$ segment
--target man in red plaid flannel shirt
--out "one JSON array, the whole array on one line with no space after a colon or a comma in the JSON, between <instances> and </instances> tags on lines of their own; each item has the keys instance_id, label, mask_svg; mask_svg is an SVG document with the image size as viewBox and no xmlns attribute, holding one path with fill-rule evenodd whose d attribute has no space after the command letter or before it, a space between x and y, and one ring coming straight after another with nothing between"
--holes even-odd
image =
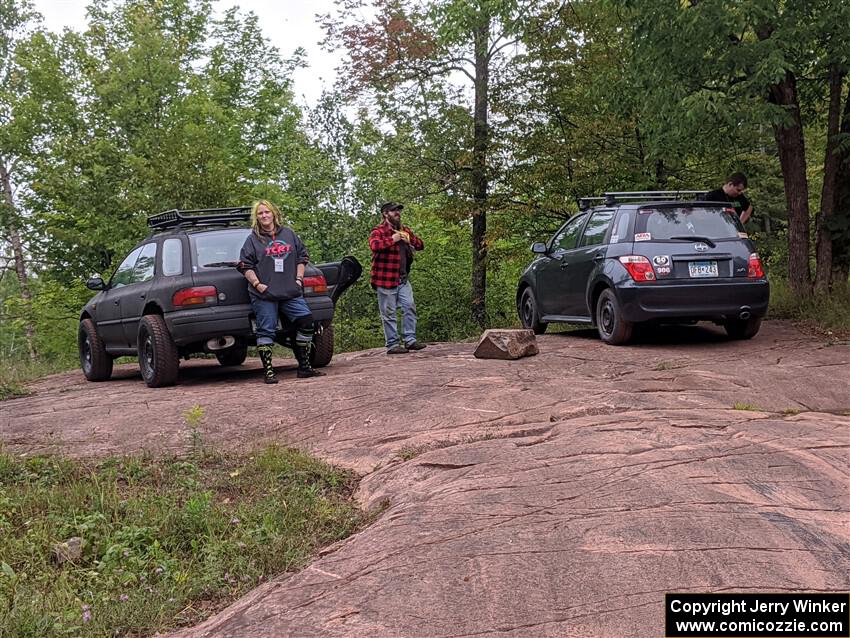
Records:
<instances>
[{"instance_id":1,"label":"man in red plaid flannel shirt","mask_svg":"<svg viewBox=\"0 0 850 638\"><path fill-rule=\"evenodd\" d=\"M371 273L371 285L376 290L388 354L400 354L415 350L420 350L427 347L416 340L416 311L412 288L408 278L415 251L425 249L422 240L415 235L410 228L401 224L401 212L403 205L392 202L387 202L381 206L383 222L372 230L370 237L370 247L372 252ZM397 325L397 310L400 306L402 313L402 336L403 342L399 340Z\"/></svg>"}]
</instances>

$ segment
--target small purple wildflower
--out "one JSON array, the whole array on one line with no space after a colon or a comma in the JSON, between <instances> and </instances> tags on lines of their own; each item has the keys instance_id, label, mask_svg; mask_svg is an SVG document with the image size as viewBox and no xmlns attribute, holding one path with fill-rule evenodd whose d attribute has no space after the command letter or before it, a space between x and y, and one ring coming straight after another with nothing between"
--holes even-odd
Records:
<instances>
[{"instance_id":1,"label":"small purple wildflower","mask_svg":"<svg viewBox=\"0 0 850 638\"><path fill-rule=\"evenodd\" d=\"M92 614L89 610L85 609L82 614L82 622L85 623L90 622L92 618Z\"/></svg>"},{"instance_id":2,"label":"small purple wildflower","mask_svg":"<svg viewBox=\"0 0 850 638\"><path fill-rule=\"evenodd\" d=\"M121 594L119 597L119 601L124 602L128 601L129 600L129 596L126 594Z\"/></svg>"},{"instance_id":3,"label":"small purple wildflower","mask_svg":"<svg viewBox=\"0 0 850 638\"><path fill-rule=\"evenodd\" d=\"M123 552L123 556L125 557L129 557L130 553L130 550L128 549L124 549Z\"/></svg>"},{"instance_id":4,"label":"small purple wildflower","mask_svg":"<svg viewBox=\"0 0 850 638\"><path fill-rule=\"evenodd\" d=\"M165 571L164 570L161 566L157 567L154 570L157 575L161 574Z\"/></svg>"},{"instance_id":5,"label":"small purple wildflower","mask_svg":"<svg viewBox=\"0 0 850 638\"><path fill-rule=\"evenodd\" d=\"M240 519L236 517L233 517L230 522L233 525L237 525L240 523Z\"/></svg>"}]
</instances>

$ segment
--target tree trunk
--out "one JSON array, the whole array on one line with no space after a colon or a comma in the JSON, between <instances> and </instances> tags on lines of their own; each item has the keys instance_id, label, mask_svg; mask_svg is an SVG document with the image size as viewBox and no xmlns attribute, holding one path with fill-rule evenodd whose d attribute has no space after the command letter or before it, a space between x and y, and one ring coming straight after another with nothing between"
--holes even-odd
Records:
<instances>
[{"instance_id":1,"label":"tree trunk","mask_svg":"<svg viewBox=\"0 0 850 638\"><path fill-rule=\"evenodd\" d=\"M820 207L816 227L816 270L815 289L819 292L827 292L831 287L833 259L833 242L829 222L836 210L837 180L841 158L838 152L838 136L841 123L841 108L842 86L845 73L834 63L830 66L829 79L829 103L826 148L824 162L824 173Z\"/></svg>"},{"instance_id":2,"label":"tree trunk","mask_svg":"<svg viewBox=\"0 0 850 638\"><path fill-rule=\"evenodd\" d=\"M474 205L472 219L472 315L474 320L482 330L487 326L486 304L486 273L487 265L486 220L488 200L488 179L486 166L489 136L488 121L489 59L489 44L490 16L482 12L479 24L474 31L474 49L475 59L473 153L472 182Z\"/></svg>"},{"instance_id":3,"label":"tree trunk","mask_svg":"<svg viewBox=\"0 0 850 638\"><path fill-rule=\"evenodd\" d=\"M836 181L834 220L844 219L844 223L838 226L845 229L832 243L832 274L831 281L833 288L840 287L846 290L850 273L850 147L839 154ZM845 100L844 110L840 130L841 134L850 137L850 90Z\"/></svg>"},{"instance_id":4,"label":"tree trunk","mask_svg":"<svg viewBox=\"0 0 850 638\"><path fill-rule=\"evenodd\" d=\"M11 245L13 253L15 269L19 285L21 295L27 315L25 325L26 340L30 358L33 362L36 358L36 352L34 344L34 328L31 311L32 303L22 242L15 220L15 210L11 184L11 178L4 158L0 157L0 177L5 203L8 209L8 213L6 217L4 230Z\"/></svg>"},{"instance_id":5,"label":"tree trunk","mask_svg":"<svg viewBox=\"0 0 850 638\"><path fill-rule=\"evenodd\" d=\"M770 98L772 102L783 107L792 122L774 125L774 130L783 176L789 223L788 250L788 260L789 282L793 291L799 295L809 295L812 290L811 274L809 262L809 243L810 239L809 224L808 191L804 137L795 75L788 70L781 82L770 87Z\"/></svg>"}]
</instances>

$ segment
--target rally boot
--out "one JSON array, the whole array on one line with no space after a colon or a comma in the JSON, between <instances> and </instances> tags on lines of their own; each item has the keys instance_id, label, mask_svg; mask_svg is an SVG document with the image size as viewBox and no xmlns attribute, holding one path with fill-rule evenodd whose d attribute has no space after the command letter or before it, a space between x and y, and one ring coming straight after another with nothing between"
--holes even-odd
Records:
<instances>
[{"instance_id":1,"label":"rally boot","mask_svg":"<svg viewBox=\"0 0 850 638\"><path fill-rule=\"evenodd\" d=\"M310 361L310 350L312 346L312 342L306 345L298 345L297 343L293 349L298 362L297 375L298 378L307 378L319 376L324 376L324 373L317 370L312 367Z\"/></svg>"},{"instance_id":2,"label":"rally boot","mask_svg":"<svg viewBox=\"0 0 850 638\"><path fill-rule=\"evenodd\" d=\"M277 384L278 382L273 366L272 359L272 345L261 345L256 348L264 369L264 382L267 384Z\"/></svg>"}]
</instances>

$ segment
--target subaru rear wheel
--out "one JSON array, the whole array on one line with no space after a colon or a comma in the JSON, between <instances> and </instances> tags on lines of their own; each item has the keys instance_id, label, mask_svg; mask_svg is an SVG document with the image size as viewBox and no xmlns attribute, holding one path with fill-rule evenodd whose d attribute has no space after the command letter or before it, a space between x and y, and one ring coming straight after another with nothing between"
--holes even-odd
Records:
<instances>
[{"instance_id":1,"label":"subaru rear wheel","mask_svg":"<svg viewBox=\"0 0 850 638\"><path fill-rule=\"evenodd\" d=\"M334 349L334 337L333 326L330 322L321 327L314 337L313 342L313 347L311 350L311 366L317 368L323 367L328 365L333 357Z\"/></svg>"},{"instance_id":2,"label":"subaru rear wheel","mask_svg":"<svg viewBox=\"0 0 850 638\"><path fill-rule=\"evenodd\" d=\"M520 299L519 310L520 319L524 328L533 330L536 335L544 334L549 324L540 321L535 297L530 287L524 290Z\"/></svg>"},{"instance_id":3,"label":"subaru rear wheel","mask_svg":"<svg viewBox=\"0 0 850 638\"><path fill-rule=\"evenodd\" d=\"M143 317L139 325L138 336L138 356L140 369L145 383L150 387L161 387L175 383L178 375L179 367L179 361L177 349L170 334L163 318L158 315L148 315Z\"/></svg>"},{"instance_id":4,"label":"subaru rear wheel","mask_svg":"<svg viewBox=\"0 0 850 638\"><path fill-rule=\"evenodd\" d=\"M632 336L633 324L623 318L619 303L615 295L609 288L602 292L597 302L596 315L597 330L602 341L611 345L621 345L627 343Z\"/></svg>"}]
</instances>

